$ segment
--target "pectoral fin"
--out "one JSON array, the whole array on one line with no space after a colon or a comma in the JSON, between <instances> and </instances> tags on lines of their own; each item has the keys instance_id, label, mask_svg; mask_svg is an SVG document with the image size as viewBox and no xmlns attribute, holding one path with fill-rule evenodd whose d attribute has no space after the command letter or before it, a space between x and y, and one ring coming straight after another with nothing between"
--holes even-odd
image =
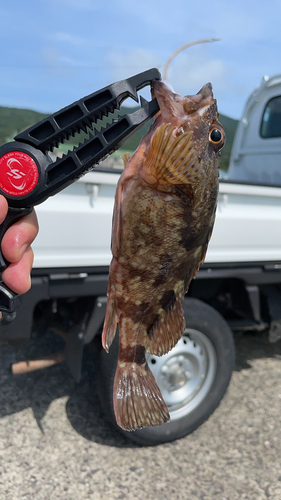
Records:
<instances>
[{"instance_id":1,"label":"pectoral fin","mask_svg":"<svg viewBox=\"0 0 281 500\"><path fill-rule=\"evenodd\" d=\"M110 283L109 284L109 289L108 293L107 306L102 335L102 344L104 349L108 352L111 345L115 336L116 331L117 327L117 316L115 300L115 295L111 288Z\"/></svg>"},{"instance_id":2,"label":"pectoral fin","mask_svg":"<svg viewBox=\"0 0 281 500\"><path fill-rule=\"evenodd\" d=\"M122 225L121 206L122 200L122 184L119 182L117 186L115 197L115 201L113 213L112 230L111 246L112 254L117 257L118 250L120 246L121 241Z\"/></svg>"},{"instance_id":3,"label":"pectoral fin","mask_svg":"<svg viewBox=\"0 0 281 500\"><path fill-rule=\"evenodd\" d=\"M184 132L175 137L175 132L177 129L169 124L162 124L156 131L154 135L146 157L146 166L149 173L159 181L169 184L177 185L178 184L192 184L198 181L201 177L200 170L200 166L194 153L192 138L192 132Z\"/></svg>"}]
</instances>

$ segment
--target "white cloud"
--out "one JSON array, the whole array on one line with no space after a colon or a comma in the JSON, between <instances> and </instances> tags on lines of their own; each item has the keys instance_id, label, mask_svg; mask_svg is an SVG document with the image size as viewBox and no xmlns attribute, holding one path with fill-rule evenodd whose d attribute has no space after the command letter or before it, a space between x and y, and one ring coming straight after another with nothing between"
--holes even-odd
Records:
<instances>
[{"instance_id":1,"label":"white cloud","mask_svg":"<svg viewBox=\"0 0 281 500\"><path fill-rule=\"evenodd\" d=\"M126 53L122 52L112 51L107 54L107 62L110 68L113 79L118 80L126 78L130 76L154 67L159 68L163 63L163 61L159 55L150 51L143 49L139 48Z\"/></svg>"},{"instance_id":2,"label":"white cloud","mask_svg":"<svg viewBox=\"0 0 281 500\"><path fill-rule=\"evenodd\" d=\"M215 97L218 101L219 107L222 113L230 114L230 116L237 116L227 103L237 100L237 80L233 79L234 70L231 64L222 59L213 56L213 48L216 44L212 45L204 45L188 49L175 57L171 63L168 74L168 82L176 92L182 95L197 93L206 82L212 82ZM107 56L107 62L110 68L112 81L123 79L152 67L157 67L163 76L166 63L170 54L164 58L163 52L150 51L143 49L136 49L125 52L110 52ZM145 98L149 98L149 92L141 91ZM219 46L220 42L215 42ZM239 115L242 110L238 110Z\"/></svg>"},{"instance_id":3,"label":"white cloud","mask_svg":"<svg viewBox=\"0 0 281 500\"><path fill-rule=\"evenodd\" d=\"M207 53L203 54L192 55L182 54L178 56L171 64L168 75L168 80L176 89L180 93L186 93L198 91L205 83L210 82L217 86L220 90L224 90L228 86L229 70L226 63L222 60L209 57Z\"/></svg>"},{"instance_id":4,"label":"white cloud","mask_svg":"<svg viewBox=\"0 0 281 500\"><path fill-rule=\"evenodd\" d=\"M136 74L154 67L158 68L164 63L159 55L147 50L139 48L128 52L127 53L123 52L112 51L108 53L106 59L111 75L111 81L116 81L124 79ZM151 98L149 86L140 91L140 93L145 99L150 100ZM127 99L125 102L126 106L135 105L136 103Z\"/></svg>"},{"instance_id":5,"label":"white cloud","mask_svg":"<svg viewBox=\"0 0 281 500\"><path fill-rule=\"evenodd\" d=\"M60 42L67 43L72 45L79 46L83 45L85 42L86 41L82 38L69 33L63 32L59 32L52 34L50 38L55 42Z\"/></svg>"},{"instance_id":6,"label":"white cloud","mask_svg":"<svg viewBox=\"0 0 281 500\"><path fill-rule=\"evenodd\" d=\"M43 59L49 69L49 70L66 74L67 75L72 74L71 71L77 68L88 68L92 67L92 63L84 60L63 55L60 52L56 47L52 46L48 46L43 49Z\"/></svg>"},{"instance_id":7,"label":"white cloud","mask_svg":"<svg viewBox=\"0 0 281 500\"><path fill-rule=\"evenodd\" d=\"M224 61L219 59L211 58L207 51L203 51L197 55L183 54L179 54L172 62L168 74L168 81L174 88L176 92L183 94L198 92L202 86L209 81L216 84L217 88L224 90L228 84L229 69ZM113 79L118 80L148 69L152 67L157 67L164 76L164 69L167 61L163 58L163 54L142 49L136 49L126 53L114 52L110 52L107 57L107 61L111 69Z\"/></svg>"},{"instance_id":8,"label":"white cloud","mask_svg":"<svg viewBox=\"0 0 281 500\"><path fill-rule=\"evenodd\" d=\"M177 56L170 66L169 80L177 92L184 94L197 92L206 81L212 81L221 112L239 118L248 94L258 85L263 74L273 75L280 71L279 57L281 38L280 22L281 10L281 0L272 0L266 3L252 0L237 0L233 2L218 0L214 3L204 0L197 2L187 0L148 0L113 0L109 3L102 0L50 0L46 2L37 2L37 8L33 9L33 2L22 2L16 0L17 8L7 1L2 17L2 28L0 36L6 43L1 65L8 70L7 78L1 78L2 97L9 93L6 81L21 81L22 67L27 68L31 80L42 72L38 85L38 93L42 82L41 95L43 104L49 99L42 84L53 87L50 109L53 107L53 95L57 94L60 85L64 86L65 100L73 100L73 88L82 93L86 82L94 89L152 67L158 67L163 74L165 64L171 53L183 44L201 38L221 36L222 42L190 48ZM50 26L41 23L42 18L53 19ZM66 86L62 80L65 75L69 79ZM31 56L30 47L37 47ZM12 18L14 30L10 30ZM25 88L23 95L24 100L27 92ZM35 98L32 91L29 99ZM57 81L57 87L52 83Z\"/></svg>"}]
</instances>

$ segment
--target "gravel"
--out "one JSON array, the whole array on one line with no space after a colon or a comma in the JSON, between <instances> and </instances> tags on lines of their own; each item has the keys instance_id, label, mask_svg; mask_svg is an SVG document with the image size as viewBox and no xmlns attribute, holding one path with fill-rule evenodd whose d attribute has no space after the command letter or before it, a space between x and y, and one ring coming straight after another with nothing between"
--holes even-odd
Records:
<instances>
[{"instance_id":1,"label":"gravel","mask_svg":"<svg viewBox=\"0 0 281 500\"><path fill-rule=\"evenodd\" d=\"M18 347L1 344L0 362L1 382L0 431L0 500L34 499L39 500L113 500L117 499L134 500L246 500L281 499L281 341L273 345L268 344L265 334L236 335L237 361L229 389L220 406L208 420L192 434L181 440L154 447L139 447L128 441L108 424L100 409L97 393L98 376L93 349L86 349L82 383L76 384L72 379L65 364L14 378L8 370L12 362L41 356L61 348L61 341L49 334L22 347Z\"/></svg>"}]
</instances>

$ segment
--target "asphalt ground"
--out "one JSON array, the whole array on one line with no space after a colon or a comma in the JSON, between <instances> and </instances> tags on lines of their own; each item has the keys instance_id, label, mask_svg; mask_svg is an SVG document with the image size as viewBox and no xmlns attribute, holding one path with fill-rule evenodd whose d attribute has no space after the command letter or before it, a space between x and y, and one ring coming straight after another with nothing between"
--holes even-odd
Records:
<instances>
[{"instance_id":1,"label":"asphalt ground","mask_svg":"<svg viewBox=\"0 0 281 500\"><path fill-rule=\"evenodd\" d=\"M76 384L72 379L65 364L58 365L41 371L15 377L9 371L10 363L30 358L36 358L60 348L60 340L49 335L33 341L24 347L14 347L1 344L0 361L0 500L34 499L39 500L113 500L117 499L134 500L246 500L281 499L281 341L272 345L268 343L265 335L253 334L244 336L239 333L236 337L237 358L236 366L228 391L219 407L205 423L192 434L178 441L154 447L139 447L128 441L108 424L100 408L97 393L98 375L93 352L88 349L85 355L82 383Z\"/></svg>"}]
</instances>

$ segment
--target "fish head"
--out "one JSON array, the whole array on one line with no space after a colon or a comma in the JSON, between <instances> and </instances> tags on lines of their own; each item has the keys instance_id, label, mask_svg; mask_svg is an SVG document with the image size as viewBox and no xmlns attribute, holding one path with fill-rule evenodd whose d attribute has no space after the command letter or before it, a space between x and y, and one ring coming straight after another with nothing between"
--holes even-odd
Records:
<instances>
[{"instance_id":1,"label":"fish head","mask_svg":"<svg viewBox=\"0 0 281 500\"><path fill-rule=\"evenodd\" d=\"M167 84L162 81L154 81L152 87L152 94L157 100L161 111L156 115L154 124L155 130L163 123L170 123L174 130L173 134L176 136L183 132L192 132L192 137L193 149L199 163L202 162L203 168L208 170L214 166L218 167L218 155L225 142L225 132L218 120L218 116L217 102L214 98L211 83L206 83L196 95L187 95L183 97L170 89Z\"/></svg>"}]
</instances>

